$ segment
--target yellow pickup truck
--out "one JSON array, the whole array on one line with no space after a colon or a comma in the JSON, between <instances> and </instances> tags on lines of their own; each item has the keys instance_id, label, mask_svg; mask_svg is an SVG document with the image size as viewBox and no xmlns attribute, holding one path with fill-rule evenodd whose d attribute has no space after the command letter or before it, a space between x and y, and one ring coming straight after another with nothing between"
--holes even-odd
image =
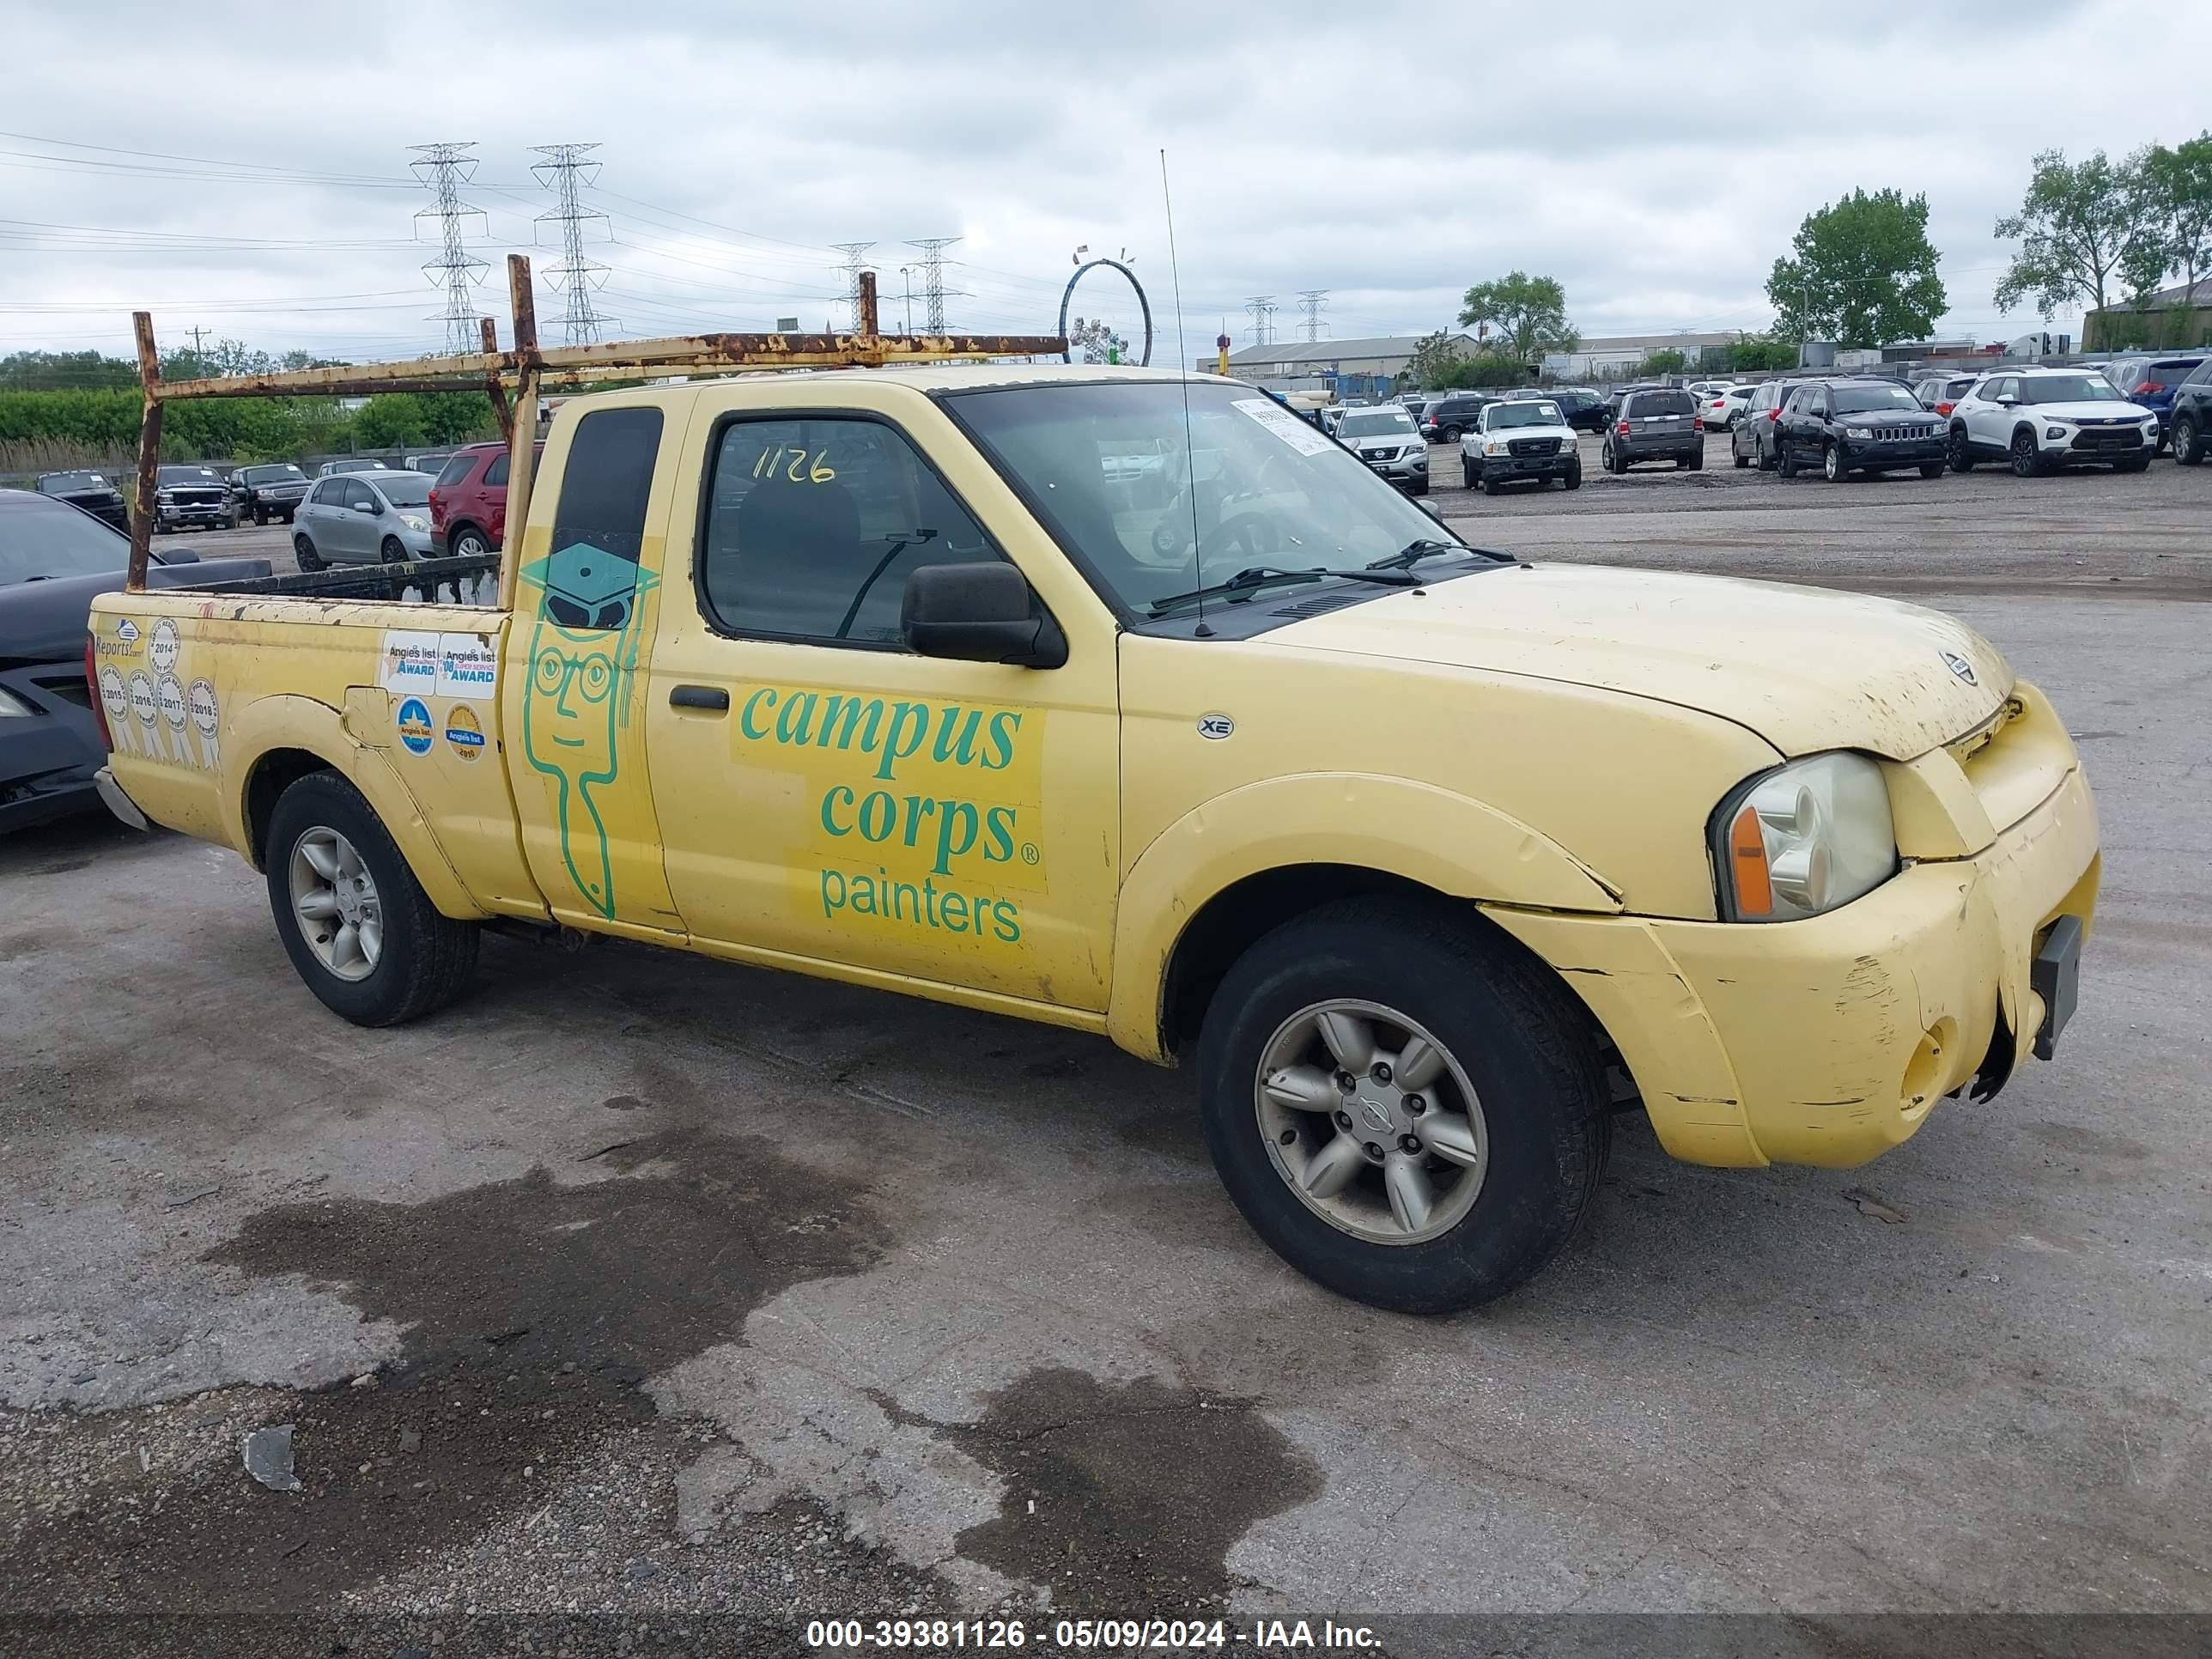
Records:
<instances>
[{"instance_id":1,"label":"yellow pickup truck","mask_svg":"<svg viewBox=\"0 0 2212 1659\"><path fill-rule=\"evenodd\" d=\"M95 603L87 664L112 734L104 792L115 809L229 847L264 872L277 932L307 985L344 1018L377 1026L425 1015L465 992L486 923L608 933L1097 1032L1151 1061L1194 1059L1208 1145L1233 1200L1271 1247L1325 1286L1399 1310L1462 1308L1519 1285L1555 1254L1593 1198L1616 1112L1640 1108L1670 1154L1702 1165L1856 1164L1910 1136L1945 1095L1994 1091L2031 1051L2046 1058L2071 1008L2100 872L2097 817L2074 747L2050 703L1969 628L1914 606L1759 582L1522 562L1465 545L1334 442L1248 386L1154 371L975 366L714 380L580 397L559 410L514 550L512 609L183 591L106 594Z\"/></svg>"}]
</instances>

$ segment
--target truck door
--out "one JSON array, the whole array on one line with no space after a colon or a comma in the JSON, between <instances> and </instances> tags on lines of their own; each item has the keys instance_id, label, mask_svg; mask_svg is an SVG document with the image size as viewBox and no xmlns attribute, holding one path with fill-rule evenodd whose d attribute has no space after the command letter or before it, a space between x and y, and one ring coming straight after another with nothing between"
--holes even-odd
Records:
<instances>
[{"instance_id":1,"label":"truck door","mask_svg":"<svg viewBox=\"0 0 2212 1659\"><path fill-rule=\"evenodd\" d=\"M793 408L738 409L735 394L702 393L690 443L700 507L692 594L668 597L653 658L648 717L670 888L694 937L758 959L826 964L866 980L892 976L1096 1012L1106 1006L1118 860L1118 722L1112 620L1028 514L939 410L906 387L874 392L902 416L853 405L850 386L793 391ZM1002 560L1016 562L1068 636L1068 661L1051 670L924 657L905 646L899 621L905 579L921 565Z\"/></svg>"}]
</instances>

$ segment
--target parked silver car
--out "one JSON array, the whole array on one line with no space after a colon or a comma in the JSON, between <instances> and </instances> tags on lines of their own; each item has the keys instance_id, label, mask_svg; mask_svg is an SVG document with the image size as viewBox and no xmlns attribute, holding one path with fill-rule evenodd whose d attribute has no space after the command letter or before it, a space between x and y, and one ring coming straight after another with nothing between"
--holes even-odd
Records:
<instances>
[{"instance_id":1,"label":"parked silver car","mask_svg":"<svg viewBox=\"0 0 2212 1659\"><path fill-rule=\"evenodd\" d=\"M296 512L293 543L300 569L314 572L329 563L397 562L431 556L430 475L387 470L330 477L319 480Z\"/></svg>"},{"instance_id":2,"label":"parked silver car","mask_svg":"<svg viewBox=\"0 0 2212 1659\"><path fill-rule=\"evenodd\" d=\"M1411 415L1397 404L1346 410L1335 435L1378 475L1414 495L1425 495L1429 489L1429 449Z\"/></svg>"}]
</instances>

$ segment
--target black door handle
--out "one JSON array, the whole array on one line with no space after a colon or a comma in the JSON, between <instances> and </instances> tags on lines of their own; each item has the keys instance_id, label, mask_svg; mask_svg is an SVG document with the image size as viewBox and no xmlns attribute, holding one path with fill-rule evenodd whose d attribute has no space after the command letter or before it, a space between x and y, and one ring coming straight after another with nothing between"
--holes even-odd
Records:
<instances>
[{"instance_id":1,"label":"black door handle","mask_svg":"<svg viewBox=\"0 0 2212 1659\"><path fill-rule=\"evenodd\" d=\"M726 689L690 684L679 684L672 689L670 701L672 707L700 709L726 714L730 705L729 693Z\"/></svg>"}]
</instances>

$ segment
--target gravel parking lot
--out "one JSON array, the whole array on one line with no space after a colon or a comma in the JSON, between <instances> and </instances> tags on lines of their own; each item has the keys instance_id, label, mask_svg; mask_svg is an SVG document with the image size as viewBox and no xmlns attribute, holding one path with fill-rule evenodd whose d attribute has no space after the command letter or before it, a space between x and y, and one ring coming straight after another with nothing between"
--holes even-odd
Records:
<instances>
[{"instance_id":1,"label":"gravel parking lot","mask_svg":"<svg viewBox=\"0 0 2212 1659\"><path fill-rule=\"evenodd\" d=\"M1440 448L1432 505L1471 538L1527 555L1814 580L1955 611L2048 690L2087 757L2106 828L2104 903L2057 1063L2028 1068L1992 1103L1947 1103L1915 1139L1863 1171L1713 1172L1672 1164L1632 1120L1589 1224L1553 1269L1507 1303L1448 1321L1401 1320L1332 1299L1276 1261L1241 1224L1206 1162L1186 1078L1144 1067L1099 1040L604 941L575 955L493 940L470 1002L421 1026L372 1033L338 1023L296 981L272 932L260 879L228 853L86 818L0 842L0 1619L119 1613L304 1620L364 1652L523 1639L472 1614L580 1613L574 1650L642 1651L708 1632L746 1652L801 1652L808 1619L964 1613L1358 1616L1400 1654L1469 1652L1468 1632L1413 1614L1765 1613L1758 1652L1857 1651L1833 1614L2212 1614L2212 1137L2203 1081L2212 1071L2212 468L2017 481L1998 471L1835 485L1735 471L1716 437L1704 472L1603 475L1587 438L1581 491L1481 496ZM241 1436L292 1424L300 1491L267 1490L240 1468ZM126 1639L99 1623L11 1625L25 1651ZM205 554L288 547L276 526L191 538ZM1565 1620L1516 1636L1513 1652L1570 1651L1589 1628ZM2212 1640L2202 1623L2128 1627L2149 1652ZM1936 1624L1908 1638L1933 1653L1974 1646ZM2079 1629L2020 1626L2021 1652Z\"/></svg>"}]
</instances>

